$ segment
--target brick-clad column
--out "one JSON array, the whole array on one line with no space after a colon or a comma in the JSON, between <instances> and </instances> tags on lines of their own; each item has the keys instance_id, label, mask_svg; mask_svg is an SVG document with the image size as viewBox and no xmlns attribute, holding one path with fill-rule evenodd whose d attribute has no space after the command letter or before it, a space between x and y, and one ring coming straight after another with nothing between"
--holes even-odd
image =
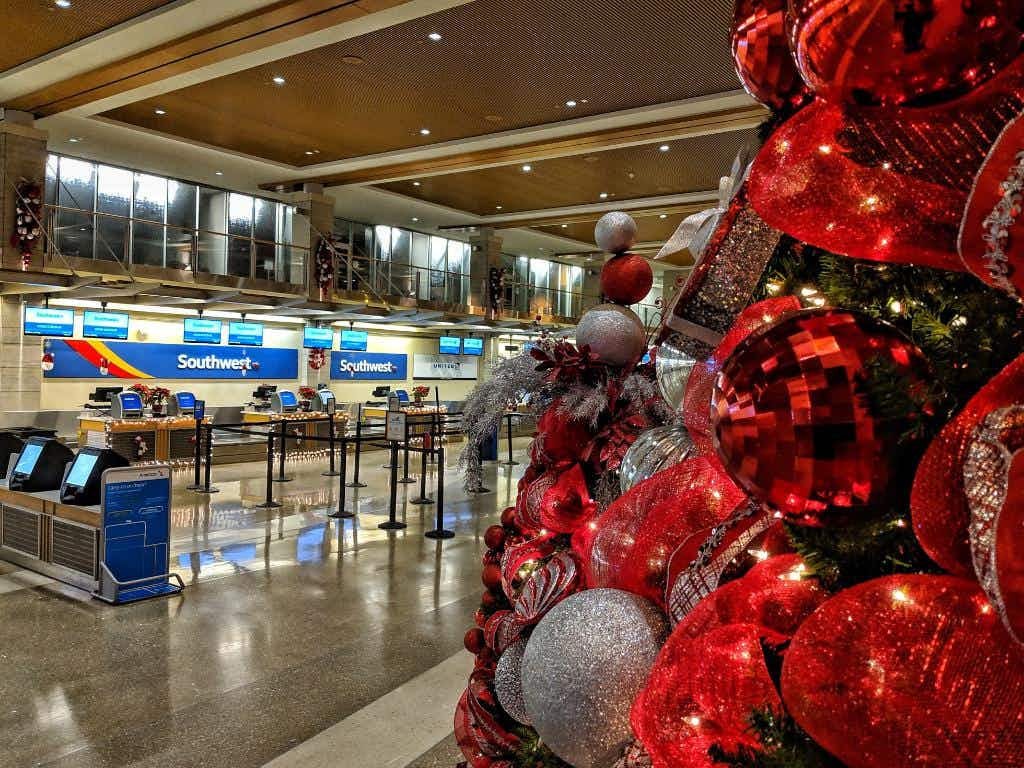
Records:
<instances>
[{"instance_id":1,"label":"brick-clad column","mask_svg":"<svg viewBox=\"0 0 1024 768\"><path fill-rule=\"evenodd\" d=\"M16 197L14 187L23 179L44 185L47 153L46 133L32 127L31 116L24 113L0 109L0 264L5 268L21 269L21 255L18 249L9 245L15 222L15 205ZM43 266L43 242L42 237L33 254L33 266Z\"/></svg>"}]
</instances>

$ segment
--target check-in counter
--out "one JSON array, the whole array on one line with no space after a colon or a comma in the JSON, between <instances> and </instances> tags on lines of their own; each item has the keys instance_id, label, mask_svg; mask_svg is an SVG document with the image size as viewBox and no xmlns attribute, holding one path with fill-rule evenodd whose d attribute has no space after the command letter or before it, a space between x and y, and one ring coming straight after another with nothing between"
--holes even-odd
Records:
<instances>
[{"instance_id":1,"label":"check-in counter","mask_svg":"<svg viewBox=\"0 0 1024 768\"><path fill-rule=\"evenodd\" d=\"M327 453L330 424L327 420L328 414L314 411L310 412L279 413L264 411L242 410L242 422L247 425L272 425L278 430L283 421L285 425L287 453L291 454L314 453ZM334 414L336 436L343 432L349 420L348 413L340 411ZM325 438L322 440L309 440L308 437ZM312 419L323 419L323 421L308 421Z\"/></svg>"},{"instance_id":2,"label":"check-in counter","mask_svg":"<svg viewBox=\"0 0 1024 768\"><path fill-rule=\"evenodd\" d=\"M176 465L191 464L194 454L195 419L188 417L159 417L116 419L109 416L90 414L83 414L79 418L78 445L112 449L134 463L146 463L156 461L165 461Z\"/></svg>"}]
</instances>

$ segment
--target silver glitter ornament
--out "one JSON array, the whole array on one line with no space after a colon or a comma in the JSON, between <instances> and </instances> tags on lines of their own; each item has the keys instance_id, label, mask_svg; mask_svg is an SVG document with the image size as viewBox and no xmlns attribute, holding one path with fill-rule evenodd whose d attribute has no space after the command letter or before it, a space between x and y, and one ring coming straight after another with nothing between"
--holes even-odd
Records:
<instances>
[{"instance_id":1,"label":"silver glitter ornament","mask_svg":"<svg viewBox=\"0 0 1024 768\"><path fill-rule=\"evenodd\" d=\"M624 253L634 246L637 240L637 224L631 216L623 212L611 212L601 217L595 227L595 242L600 249L615 254Z\"/></svg>"},{"instance_id":2,"label":"silver glitter ornament","mask_svg":"<svg viewBox=\"0 0 1024 768\"><path fill-rule=\"evenodd\" d=\"M623 493L657 473L677 464L693 455L696 449L687 429L681 424L670 424L664 426L652 428L641 434L625 454L620 467L620 485Z\"/></svg>"},{"instance_id":3,"label":"silver glitter ornament","mask_svg":"<svg viewBox=\"0 0 1024 768\"><path fill-rule=\"evenodd\" d=\"M628 719L633 701L644 685L669 629L664 616L653 603L637 595L614 589L590 589L572 596L555 606L535 628L529 640L521 667L522 688L527 710L540 737L561 758L577 768L607 768L616 762L633 737Z\"/></svg>"},{"instance_id":4,"label":"silver glitter ornament","mask_svg":"<svg viewBox=\"0 0 1024 768\"><path fill-rule=\"evenodd\" d=\"M504 711L518 722L525 725L530 725L531 721L525 707L523 696L521 673L522 660L527 646L527 639L523 638L517 641L507 648L500 658L496 666L494 680L494 686L497 697Z\"/></svg>"},{"instance_id":5,"label":"silver glitter ornament","mask_svg":"<svg viewBox=\"0 0 1024 768\"><path fill-rule=\"evenodd\" d=\"M581 317L576 330L576 341L579 346L588 345L601 361L612 366L623 366L639 359L646 349L647 339L645 328L637 315L627 308L612 304L601 304L589 310Z\"/></svg>"}]
</instances>

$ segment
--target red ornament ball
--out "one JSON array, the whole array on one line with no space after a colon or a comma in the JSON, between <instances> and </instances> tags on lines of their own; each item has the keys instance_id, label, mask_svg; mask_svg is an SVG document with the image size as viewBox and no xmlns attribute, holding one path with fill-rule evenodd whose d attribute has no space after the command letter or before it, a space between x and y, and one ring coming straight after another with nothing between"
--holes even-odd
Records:
<instances>
[{"instance_id":1,"label":"red ornament ball","mask_svg":"<svg viewBox=\"0 0 1024 768\"><path fill-rule=\"evenodd\" d=\"M466 632L464 638L464 645L467 651L475 655L479 653L485 646L485 638L483 630L478 627L473 627Z\"/></svg>"},{"instance_id":2,"label":"red ornament ball","mask_svg":"<svg viewBox=\"0 0 1024 768\"><path fill-rule=\"evenodd\" d=\"M490 610L496 607L498 603L498 595L491 591L483 592L481 599L481 606L486 610Z\"/></svg>"},{"instance_id":3,"label":"red ornament ball","mask_svg":"<svg viewBox=\"0 0 1024 768\"><path fill-rule=\"evenodd\" d=\"M798 524L819 526L843 522L892 498L900 469L889 464L904 424L904 419L881 419L873 414L863 390L869 364L888 364L911 382L921 381L927 366L919 350L894 328L861 313L827 309L814 309L791 313L742 341L725 363L715 384L712 405L716 450L724 466L741 488Z\"/></svg>"},{"instance_id":4,"label":"red ornament ball","mask_svg":"<svg viewBox=\"0 0 1024 768\"><path fill-rule=\"evenodd\" d=\"M601 291L609 301L624 305L636 304L643 300L649 293L653 285L653 270L645 258L632 253L626 253L613 257L605 263L600 276Z\"/></svg>"},{"instance_id":5,"label":"red ornament ball","mask_svg":"<svg viewBox=\"0 0 1024 768\"><path fill-rule=\"evenodd\" d=\"M516 526L515 518L516 514L516 510L515 507L508 507L502 512L501 519L501 525L511 530L515 530Z\"/></svg>"},{"instance_id":6,"label":"red ornament ball","mask_svg":"<svg viewBox=\"0 0 1024 768\"><path fill-rule=\"evenodd\" d=\"M777 110L789 103L797 103L804 97L806 89L791 55L786 28L786 0L736 0L732 33L732 50L736 72L743 86L752 97L764 105Z\"/></svg>"},{"instance_id":7,"label":"red ornament ball","mask_svg":"<svg viewBox=\"0 0 1024 768\"><path fill-rule=\"evenodd\" d=\"M495 525L489 527L485 532L484 537L484 541L487 547L493 550L500 550L504 543L506 536L506 530L500 525Z\"/></svg>"},{"instance_id":8,"label":"red ornament ball","mask_svg":"<svg viewBox=\"0 0 1024 768\"><path fill-rule=\"evenodd\" d=\"M551 404L538 421L537 428L538 435L531 448L532 459L535 464L544 465L556 464L562 462L576 462L581 458L592 436L586 424L575 418L575 414L563 410L563 403L559 398Z\"/></svg>"},{"instance_id":9,"label":"red ornament ball","mask_svg":"<svg viewBox=\"0 0 1024 768\"><path fill-rule=\"evenodd\" d=\"M481 576L484 586L490 590L496 592L501 589L501 578L502 572L500 566L495 564L489 564L484 566Z\"/></svg>"},{"instance_id":10,"label":"red ornament ball","mask_svg":"<svg viewBox=\"0 0 1024 768\"><path fill-rule=\"evenodd\" d=\"M791 44L800 74L817 95L833 103L888 106L921 106L961 96L996 74L1021 52L1023 11L1019 0L933 0L910 2L903 0L790 0Z\"/></svg>"},{"instance_id":11,"label":"red ornament ball","mask_svg":"<svg viewBox=\"0 0 1024 768\"><path fill-rule=\"evenodd\" d=\"M785 656L781 680L782 698L794 720L820 745L850 768L908 768L962 766L1005 768L1020 766L1024 740L1024 660L975 582L948 576L907 575L878 578L843 591L819 607L799 628Z\"/></svg>"}]
</instances>

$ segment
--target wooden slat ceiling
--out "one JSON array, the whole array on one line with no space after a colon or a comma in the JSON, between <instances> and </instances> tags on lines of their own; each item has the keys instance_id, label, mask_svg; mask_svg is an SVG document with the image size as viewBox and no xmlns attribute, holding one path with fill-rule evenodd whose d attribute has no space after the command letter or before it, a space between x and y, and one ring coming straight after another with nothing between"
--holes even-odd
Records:
<instances>
[{"instance_id":1,"label":"wooden slat ceiling","mask_svg":"<svg viewBox=\"0 0 1024 768\"><path fill-rule=\"evenodd\" d=\"M649 0L641 3L618 0L477 0L468 4L346 41L106 112L108 118L280 162L303 165L408 148L727 91L736 88L727 39L732 4L729 0ZM438 43L426 38L433 31L444 36ZM285 86L273 85L275 75L286 78ZM570 98L578 103L573 110L564 105Z\"/></svg>"},{"instance_id":2,"label":"wooden slat ceiling","mask_svg":"<svg viewBox=\"0 0 1024 768\"><path fill-rule=\"evenodd\" d=\"M379 185L383 189L478 215L501 215L520 212L704 191L717 190L721 176L728 173L738 149L745 146L757 146L756 128L711 136L704 136L669 143L670 151L661 152L658 143L534 162L527 174L520 165L497 167Z\"/></svg>"},{"instance_id":3,"label":"wooden slat ceiling","mask_svg":"<svg viewBox=\"0 0 1024 768\"><path fill-rule=\"evenodd\" d=\"M0 24L3 42L0 46L0 68L1 72L79 41L169 3L172 0L73 0L71 7L64 9L57 8L52 0L0 0Z\"/></svg>"},{"instance_id":4,"label":"wooden slat ceiling","mask_svg":"<svg viewBox=\"0 0 1024 768\"><path fill-rule=\"evenodd\" d=\"M684 217L678 214L662 214L644 215L637 213L632 215L638 224L638 242L663 244L670 238ZM538 231L571 239L587 245L589 249L597 250L594 241L594 229L599 216L595 215L592 219L561 225L554 225L534 227ZM660 215L666 215L663 220Z\"/></svg>"}]
</instances>

